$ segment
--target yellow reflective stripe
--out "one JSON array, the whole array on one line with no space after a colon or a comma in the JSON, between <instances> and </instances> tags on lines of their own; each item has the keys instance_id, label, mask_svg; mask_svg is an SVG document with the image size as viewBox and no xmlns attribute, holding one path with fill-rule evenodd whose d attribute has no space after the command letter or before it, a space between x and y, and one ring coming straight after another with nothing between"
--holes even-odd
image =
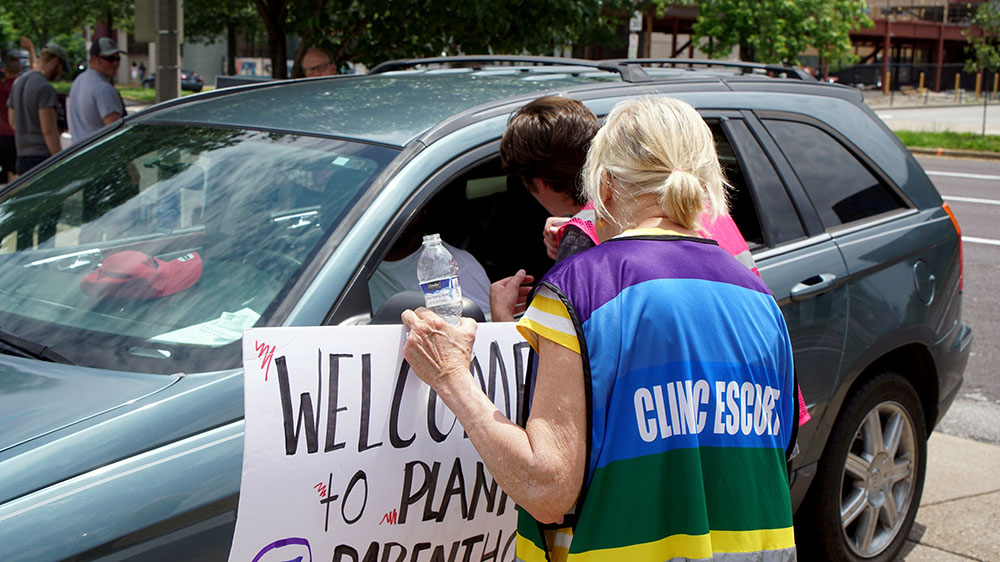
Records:
<instances>
[{"instance_id":1,"label":"yellow reflective stripe","mask_svg":"<svg viewBox=\"0 0 1000 562\"><path fill-rule=\"evenodd\" d=\"M764 550L776 550L795 547L794 531L792 527L780 529L769 529L750 531L711 531L712 542L715 552L754 552Z\"/></svg>"},{"instance_id":2,"label":"yellow reflective stripe","mask_svg":"<svg viewBox=\"0 0 1000 562\"><path fill-rule=\"evenodd\" d=\"M516 329L531 343L532 339L527 336L527 331L535 332L539 336L543 337L563 346L576 353L580 353L579 341L575 335L571 335L551 328L524 316L520 320ZM537 342L532 345L537 353Z\"/></svg>"},{"instance_id":3,"label":"yellow reflective stripe","mask_svg":"<svg viewBox=\"0 0 1000 562\"><path fill-rule=\"evenodd\" d=\"M711 558L714 553L752 553L768 550L779 550L794 547L794 528L748 531L713 531L705 535L676 535L653 542L611 549L596 550L580 553L570 553L569 560L575 562L599 562L608 561L627 562L638 559L660 559L664 560L674 558L701 559Z\"/></svg>"},{"instance_id":4,"label":"yellow reflective stripe","mask_svg":"<svg viewBox=\"0 0 1000 562\"><path fill-rule=\"evenodd\" d=\"M569 315L565 305L560 299L547 296L555 294L550 291L541 291L532 299L530 307L538 310L538 311L554 315L569 320Z\"/></svg>"},{"instance_id":5,"label":"yellow reflective stripe","mask_svg":"<svg viewBox=\"0 0 1000 562\"><path fill-rule=\"evenodd\" d=\"M518 534L516 537L516 556L517 560L527 562L546 562L546 553L530 540L525 538Z\"/></svg>"}]
</instances>

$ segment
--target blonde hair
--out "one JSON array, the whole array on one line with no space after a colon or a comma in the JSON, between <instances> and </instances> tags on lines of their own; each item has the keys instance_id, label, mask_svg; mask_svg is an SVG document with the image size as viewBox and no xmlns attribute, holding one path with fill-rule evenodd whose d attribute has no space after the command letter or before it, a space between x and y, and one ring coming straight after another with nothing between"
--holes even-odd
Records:
<instances>
[{"instance_id":1,"label":"blonde hair","mask_svg":"<svg viewBox=\"0 0 1000 562\"><path fill-rule=\"evenodd\" d=\"M631 228L631 216L612 217L600 197L602 182L609 173L613 190L618 183L622 188L613 192L616 198L636 198L649 194L657 194L660 207L667 217L681 226L693 230L699 230L699 216L704 210L713 218L728 213L726 184L710 130L698 112L689 104L673 98L660 97L634 99L617 104L608 116L606 123L597 133L589 150L584 170L584 190L595 206L599 218L612 221L624 228Z\"/></svg>"}]
</instances>

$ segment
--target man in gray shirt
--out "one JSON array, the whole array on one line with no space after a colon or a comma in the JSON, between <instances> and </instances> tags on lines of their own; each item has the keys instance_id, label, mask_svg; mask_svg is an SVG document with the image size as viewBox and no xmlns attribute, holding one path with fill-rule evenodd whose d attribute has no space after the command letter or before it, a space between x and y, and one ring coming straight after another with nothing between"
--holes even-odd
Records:
<instances>
[{"instance_id":1,"label":"man in gray shirt","mask_svg":"<svg viewBox=\"0 0 1000 562\"><path fill-rule=\"evenodd\" d=\"M59 132L56 113L58 97L50 82L59 77L68 58L65 49L57 45L51 44L42 50L36 69L21 75L15 82L7 102L9 120L15 130L15 140L17 153L16 170L18 175L26 172L60 150Z\"/></svg>"},{"instance_id":2,"label":"man in gray shirt","mask_svg":"<svg viewBox=\"0 0 1000 562\"><path fill-rule=\"evenodd\" d=\"M70 133L74 144L83 140L97 130L122 118L125 114L124 105L120 96L110 81L120 65L120 56L123 52L112 39L104 37L94 41L90 50L90 67L75 79L70 90L68 116Z\"/></svg>"}]
</instances>

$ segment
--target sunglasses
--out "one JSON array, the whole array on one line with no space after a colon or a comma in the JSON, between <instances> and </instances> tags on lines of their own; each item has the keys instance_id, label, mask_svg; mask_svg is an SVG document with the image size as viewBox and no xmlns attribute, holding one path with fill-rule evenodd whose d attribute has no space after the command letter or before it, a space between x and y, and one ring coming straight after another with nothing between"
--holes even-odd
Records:
<instances>
[{"instance_id":1,"label":"sunglasses","mask_svg":"<svg viewBox=\"0 0 1000 562\"><path fill-rule=\"evenodd\" d=\"M103 56L99 58L101 58L108 62L120 62L120 56L118 55L115 55L111 56Z\"/></svg>"}]
</instances>

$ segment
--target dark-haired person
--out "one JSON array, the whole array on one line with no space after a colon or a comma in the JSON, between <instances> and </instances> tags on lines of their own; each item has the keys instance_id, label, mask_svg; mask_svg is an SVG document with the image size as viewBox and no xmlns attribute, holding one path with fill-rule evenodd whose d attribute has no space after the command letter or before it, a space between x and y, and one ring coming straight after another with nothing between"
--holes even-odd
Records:
<instances>
[{"instance_id":1,"label":"dark-haired person","mask_svg":"<svg viewBox=\"0 0 1000 562\"><path fill-rule=\"evenodd\" d=\"M74 81L70 91L68 112L69 126L73 144L80 142L101 128L122 118L125 114L125 108L121 97L111 82L120 64L120 57L123 52L111 38L103 37L94 41L91 46L89 68L78 76Z\"/></svg>"},{"instance_id":2,"label":"dark-haired person","mask_svg":"<svg viewBox=\"0 0 1000 562\"><path fill-rule=\"evenodd\" d=\"M15 141L17 153L16 166L16 174L22 175L61 149L56 107L58 103L58 97L51 82L60 76L67 63L68 55L64 48L54 43L43 48L36 64L37 69L24 73L14 82L7 104L9 121L15 129Z\"/></svg>"}]
</instances>

